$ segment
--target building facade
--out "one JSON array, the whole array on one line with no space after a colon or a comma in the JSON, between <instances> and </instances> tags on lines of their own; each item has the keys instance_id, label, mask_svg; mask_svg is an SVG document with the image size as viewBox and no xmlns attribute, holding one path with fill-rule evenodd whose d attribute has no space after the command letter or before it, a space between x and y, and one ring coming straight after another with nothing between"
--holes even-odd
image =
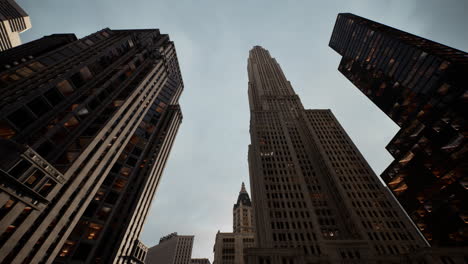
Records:
<instances>
[{"instance_id":1,"label":"building facade","mask_svg":"<svg viewBox=\"0 0 468 264\"><path fill-rule=\"evenodd\" d=\"M244 264L244 251L248 248L254 247L254 227L253 210L251 201L247 191L246 191L244 183L242 183L236 204L233 207L233 232L217 232L215 240L215 244L213 249L214 253L214 264Z\"/></svg>"},{"instance_id":2,"label":"building facade","mask_svg":"<svg viewBox=\"0 0 468 264\"><path fill-rule=\"evenodd\" d=\"M255 239L256 247L246 251L246 263L292 264L305 263L398 263L405 254L429 246L387 188L382 184L334 116L330 110L308 110L303 107L301 101L284 75L279 65L263 47L255 46L250 52L248 63L248 92L251 116L250 125L251 143L248 154L250 177L255 224Z\"/></svg>"},{"instance_id":3,"label":"building facade","mask_svg":"<svg viewBox=\"0 0 468 264\"><path fill-rule=\"evenodd\" d=\"M22 44L21 42L19 34L27 30L32 27L30 18L28 14L13 0L0 0L0 52Z\"/></svg>"},{"instance_id":4,"label":"building facade","mask_svg":"<svg viewBox=\"0 0 468 264\"><path fill-rule=\"evenodd\" d=\"M18 46L13 49L9 49L0 53L0 69L2 72L25 62L28 61L34 62L35 57L39 56L69 43L73 42L77 40L76 36L73 34L52 34L54 35L45 36L39 39ZM2 86L8 85L8 83L10 80L5 74L0 80ZM18 78L28 76L21 76L21 72L19 72Z\"/></svg>"},{"instance_id":5,"label":"building facade","mask_svg":"<svg viewBox=\"0 0 468 264\"><path fill-rule=\"evenodd\" d=\"M145 263L148 264L158 264L162 263L167 264L191 264L192 260L191 258L194 236L179 235L176 233L172 233L160 239L159 244L153 247L149 248L147 257Z\"/></svg>"},{"instance_id":6,"label":"building facade","mask_svg":"<svg viewBox=\"0 0 468 264\"><path fill-rule=\"evenodd\" d=\"M211 264L209 260L210 259L204 258L193 258L192 260L191 258L190 264Z\"/></svg>"},{"instance_id":7,"label":"building facade","mask_svg":"<svg viewBox=\"0 0 468 264\"><path fill-rule=\"evenodd\" d=\"M466 53L352 14L339 14L330 41L330 47L343 56L338 70L367 96L401 128L388 145L387 149L395 159L381 176L424 235L432 245L445 247L468 246L468 146L466 138L468 134L468 79L468 54Z\"/></svg>"},{"instance_id":8,"label":"building facade","mask_svg":"<svg viewBox=\"0 0 468 264\"><path fill-rule=\"evenodd\" d=\"M31 45L31 55L24 49L16 53L27 59L6 58L8 66L0 72L0 88L3 95L0 105L0 173L2 174L0 188L0 263L143 263L146 248L138 239L182 118L178 98L184 89L174 45L166 34L161 34L157 29L141 30L116 30L104 29L81 39L66 36L59 41L45 37Z\"/></svg>"}]
</instances>

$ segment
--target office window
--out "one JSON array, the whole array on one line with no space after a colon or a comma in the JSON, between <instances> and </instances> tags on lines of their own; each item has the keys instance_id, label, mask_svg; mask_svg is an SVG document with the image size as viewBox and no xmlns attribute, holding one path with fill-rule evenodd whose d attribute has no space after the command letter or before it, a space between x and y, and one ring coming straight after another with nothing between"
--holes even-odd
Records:
<instances>
[{"instance_id":1,"label":"office window","mask_svg":"<svg viewBox=\"0 0 468 264\"><path fill-rule=\"evenodd\" d=\"M36 169L27 179L26 178L25 185L31 188L35 188L33 187L46 175L40 170Z\"/></svg>"},{"instance_id":2,"label":"office window","mask_svg":"<svg viewBox=\"0 0 468 264\"><path fill-rule=\"evenodd\" d=\"M49 178L41 188L40 187L39 194L43 196L43 197L47 197L47 196L52 190L56 185L56 182L50 179Z\"/></svg>"},{"instance_id":3,"label":"office window","mask_svg":"<svg viewBox=\"0 0 468 264\"><path fill-rule=\"evenodd\" d=\"M16 132L11 126L8 121L4 120L0 120L0 138L8 139L13 137L16 133Z\"/></svg>"},{"instance_id":4,"label":"office window","mask_svg":"<svg viewBox=\"0 0 468 264\"><path fill-rule=\"evenodd\" d=\"M30 125L30 124L34 122L35 118L34 117L25 107L21 107L21 108L17 110L8 116L7 119L18 128L23 129Z\"/></svg>"},{"instance_id":5,"label":"office window","mask_svg":"<svg viewBox=\"0 0 468 264\"><path fill-rule=\"evenodd\" d=\"M31 163L29 161L25 160L22 160L16 164L9 172L10 175L16 178L18 178L23 175L26 171L27 170L31 167Z\"/></svg>"},{"instance_id":6,"label":"office window","mask_svg":"<svg viewBox=\"0 0 468 264\"><path fill-rule=\"evenodd\" d=\"M56 85L56 87L65 97L71 95L74 91L73 87L72 86L68 80L64 80L62 81Z\"/></svg>"},{"instance_id":7,"label":"office window","mask_svg":"<svg viewBox=\"0 0 468 264\"><path fill-rule=\"evenodd\" d=\"M27 104L28 108L37 116L41 116L46 113L51 109L51 106L46 102L42 96L39 96Z\"/></svg>"}]
</instances>

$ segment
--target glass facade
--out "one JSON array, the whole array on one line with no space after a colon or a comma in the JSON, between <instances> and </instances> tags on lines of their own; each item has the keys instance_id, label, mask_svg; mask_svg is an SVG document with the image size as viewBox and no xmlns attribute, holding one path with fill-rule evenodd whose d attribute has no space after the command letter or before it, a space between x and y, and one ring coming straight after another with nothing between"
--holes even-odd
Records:
<instances>
[{"instance_id":1,"label":"glass facade","mask_svg":"<svg viewBox=\"0 0 468 264\"><path fill-rule=\"evenodd\" d=\"M386 147L396 160L380 175L430 243L439 246L467 246L468 240L468 190L466 185L468 169L467 143L468 125L466 118L468 114L468 54L432 41L383 25L352 14L339 14L330 41L330 47L343 56L338 69L345 76L395 122L401 129Z\"/></svg>"}]
</instances>

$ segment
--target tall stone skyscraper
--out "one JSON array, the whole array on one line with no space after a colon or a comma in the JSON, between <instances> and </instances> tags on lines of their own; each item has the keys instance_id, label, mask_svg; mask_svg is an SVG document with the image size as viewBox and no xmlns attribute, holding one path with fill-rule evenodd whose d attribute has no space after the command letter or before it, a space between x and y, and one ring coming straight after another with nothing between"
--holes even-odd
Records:
<instances>
[{"instance_id":1,"label":"tall stone skyscraper","mask_svg":"<svg viewBox=\"0 0 468 264\"><path fill-rule=\"evenodd\" d=\"M233 207L233 232L218 232L216 235L214 249L214 259L213 264L226 264L230 263L235 264L244 264L244 253L245 249L250 248L254 246L254 229L253 210L251 201L247 191L246 191L244 183L242 183L236 204Z\"/></svg>"},{"instance_id":2,"label":"tall stone skyscraper","mask_svg":"<svg viewBox=\"0 0 468 264\"><path fill-rule=\"evenodd\" d=\"M21 42L19 34L31 28L31 21L29 15L13 0L0 0L0 52L22 44Z\"/></svg>"},{"instance_id":3,"label":"tall stone skyscraper","mask_svg":"<svg viewBox=\"0 0 468 264\"><path fill-rule=\"evenodd\" d=\"M247 263L291 264L328 262L335 263L399 263L401 255L429 246L389 191L379 180L330 110L306 110L276 61L266 49L256 45L250 52L248 63L248 92L251 116L250 124L251 142L248 153L252 199L254 211L256 248L246 250Z\"/></svg>"},{"instance_id":4,"label":"tall stone skyscraper","mask_svg":"<svg viewBox=\"0 0 468 264\"><path fill-rule=\"evenodd\" d=\"M330 47L343 56L338 69L345 76L397 124L402 128L388 145L387 148L396 160L383 172L381 176L430 243L436 246L468 246L468 142L467 138L468 132L468 53L410 34L352 14L339 14L330 41Z\"/></svg>"},{"instance_id":5,"label":"tall stone skyscraper","mask_svg":"<svg viewBox=\"0 0 468 264\"><path fill-rule=\"evenodd\" d=\"M140 30L103 30L78 40L72 35L53 35L9 50L9 56L0 57L3 65L10 65L0 71L0 87L2 94L0 105L0 263L143 263L147 249L138 239L182 118L178 100L184 88L174 45L167 35L156 29Z\"/></svg>"}]
</instances>

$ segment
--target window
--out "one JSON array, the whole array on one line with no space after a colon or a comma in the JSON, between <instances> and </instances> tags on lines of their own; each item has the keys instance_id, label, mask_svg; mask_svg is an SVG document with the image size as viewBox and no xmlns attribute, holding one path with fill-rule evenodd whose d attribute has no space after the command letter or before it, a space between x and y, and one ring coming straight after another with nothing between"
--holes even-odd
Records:
<instances>
[{"instance_id":1,"label":"window","mask_svg":"<svg viewBox=\"0 0 468 264\"><path fill-rule=\"evenodd\" d=\"M41 116L46 113L51 109L50 105L40 96L35 99L27 104L28 108L37 116Z\"/></svg>"},{"instance_id":2,"label":"window","mask_svg":"<svg viewBox=\"0 0 468 264\"><path fill-rule=\"evenodd\" d=\"M123 189L127 183L127 180L121 179L117 179L114 184L113 188L118 191L124 190Z\"/></svg>"},{"instance_id":3,"label":"window","mask_svg":"<svg viewBox=\"0 0 468 264\"><path fill-rule=\"evenodd\" d=\"M49 141L45 141L38 147L36 151L43 157L47 157L52 151L54 147Z\"/></svg>"},{"instance_id":4,"label":"window","mask_svg":"<svg viewBox=\"0 0 468 264\"><path fill-rule=\"evenodd\" d=\"M1 82L6 86L6 85L18 80L22 78L18 75L13 73L14 74L8 74L8 73L1 76L0 77Z\"/></svg>"},{"instance_id":5,"label":"window","mask_svg":"<svg viewBox=\"0 0 468 264\"><path fill-rule=\"evenodd\" d=\"M135 165L137 161L135 158L131 157L129 157L126 163L131 166L135 166Z\"/></svg>"},{"instance_id":6,"label":"window","mask_svg":"<svg viewBox=\"0 0 468 264\"><path fill-rule=\"evenodd\" d=\"M61 250L59 254L60 257L64 257L68 256L76 243L76 242L68 240L64 243L64 245Z\"/></svg>"},{"instance_id":7,"label":"window","mask_svg":"<svg viewBox=\"0 0 468 264\"><path fill-rule=\"evenodd\" d=\"M93 45L94 43L92 40L88 39L87 40L86 38L85 43L89 45Z\"/></svg>"},{"instance_id":8,"label":"window","mask_svg":"<svg viewBox=\"0 0 468 264\"><path fill-rule=\"evenodd\" d=\"M0 138L8 139L13 137L16 133L16 132L10 125L6 120L1 120L0 123Z\"/></svg>"},{"instance_id":9,"label":"window","mask_svg":"<svg viewBox=\"0 0 468 264\"><path fill-rule=\"evenodd\" d=\"M38 170L36 169L33 174L29 176L25 182L25 185L31 188L35 188L33 187L46 175L40 170Z\"/></svg>"},{"instance_id":10,"label":"window","mask_svg":"<svg viewBox=\"0 0 468 264\"><path fill-rule=\"evenodd\" d=\"M55 88L53 88L51 89L45 93L44 94L44 95L49 103L53 106L55 106L62 102L63 98L62 94Z\"/></svg>"},{"instance_id":11,"label":"window","mask_svg":"<svg viewBox=\"0 0 468 264\"><path fill-rule=\"evenodd\" d=\"M56 85L57 88L65 97L70 95L72 94L74 90L69 81L65 80L62 81Z\"/></svg>"},{"instance_id":12,"label":"window","mask_svg":"<svg viewBox=\"0 0 468 264\"><path fill-rule=\"evenodd\" d=\"M442 256L441 259L444 264L455 264L455 263L451 258L446 256Z\"/></svg>"},{"instance_id":13,"label":"window","mask_svg":"<svg viewBox=\"0 0 468 264\"><path fill-rule=\"evenodd\" d=\"M78 127L79 123L78 119L74 116L73 116L65 122L64 125L67 129L72 130Z\"/></svg>"},{"instance_id":14,"label":"window","mask_svg":"<svg viewBox=\"0 0 468 264\"><path fill-rule=\"evenodd\" d=\"M14 166L9 172L10 175L16 178L18 178L25 173L27 169L31 167L31 163L29 161L25 160L22 160Z\"/></svg>"},{"instance_id":15,"label":"window","mask_svg":"<svg viewBox=\"0 0 468 264\"><path fill-rule=\"evenodd\" d=\"M83 80L86 81L92 79L93 76L88 67L83 67L85 68L80 69L80 73Z\"/></svg>"},{"instance_id":16,"label":"window","mask_svg":"<svg viewBox=\"0 0 468 264\"><path fill-rule=\"evenodd\" d=\"M89 244L84 242L81 242L75 252L72 258L72 259L77 260L85 261L86 259L89 255L92 249L92 245Z\"/></svg>"},{"instance_id":17,"label":"window","mask_svg":"<svg viewBox=\"0 0 468 264\"><path fill-rule=\"evenodd\" d=\"M103 190L99 190L96 194L94 198L94 200L98 201L102 200L105 194L105 191Z\"/></svg>"},{"instance_id":18,"label":"window","mask_svg":"<svg viewBox=\"0 0 468 264\"><path fill-rule=\"evenodd\" d=\"M37 71L43 68L44 68L44 64L43 66L40 62L35 62L31 63L27 66L36 71Z\"/></svg>"},{"instance_id":19,"label":"window","mask_svg":"<svg viewBox=\"0 0 468 264\"><path fill-rule=\"evenodd\" d=\"M17 73L22 76L24 77L28 77L34 73L32 70L26 67L23 67L21 68L17 70L16 69L16 73Z\"/></svg>"},{"instance_id":20,"label":"window","mask_svg":"<svg viewBox=\"0 0 468 264\"><path fill-rule=\"evenodd\" d=\"M94 200L95 201L91 201L91 202L87 207L84 213L83 212L83 216L91 218L93 216L99 205L99 203Z\"/></svg>"},{"instance_id":21,"label":"window","mask_svg":"<svg viewBox=\"0 0 468 264\"><path fill-rule=\"evenodd\" d=\"M139 148L137 147L136 146L132 152L132 154L136 156L140 156L142 152L143 151Z\"/></svg>"},{"instance_id":22,"label":"window","mask_svg":"<svg viewBox=\"0 0 468 264\"><path fill-rule=\"evenodd\" d=\"M111 209L112 208L104 206L98 211L97 216L99 220L105 221L108 217L110 215Z\"/></svg>"},{"instance_id":23,"label":"window","mask_svg":"<svg viewBox=\"0 0 468 264\"><path fill-rule=\"evenodd\" d=\"M118 194L116 192L112 191L107 195L107 196L105 200L105 202L111 204L115 204L117 202L118 198Z\"/></svg>"},{"instance_id":24,"label":"window","mask_svg":"<svg viewBox=\"0 0 468 264\"><path fill-rule=\"evenodd\" d=\"M131 172L131 168L127 167L122 167L120 171L120 175L125 176L123 177L127 177L129 176Z\"/></svg>"},{"instance_id":25,"label":"window","mask_svg":"<svg viewBox=\"0 0 468 264\"><path fill-rule=\"evenodd\" d=\"M44 185L43 185L39 191L39 194L43 196L43 197L47 197L47 196L56 185L56 182L51 179L48 179Z\"/></svg>"},{"instance_id":26,"label":"window","mask_svg":"<svg viewBox=\"0 0 468 264\"><path fill-rule=\"evenodd\" d=\"M65 142L66 138L67 140L68 131L64 128L61 126L60 125L58 129L55 133L51 138L51 139L56 145L60 145Z\"/></svg>"},{"instance_id":27,"label":"window","mask_svg":"<svg viewBox=\"0 0 468 264\"><path fill-rule=\"evenodd\" d=\"M15 201L10 199L11 200L6 201L6 202L0 209L0 219L2 219L11 209L15 203Z\"/></svg>"},{"instance_id":28,"label":"window","mask_svg":"<svg viewBox=\"0 0 468 264\"><path fill-rule=\"evenodd\" d=\"M30 125L34 121L34 117L26 108L22 107L11 114L7 117L8 120L17 127L21 129L23 129Z\"/></svg>"}]
</instances>

